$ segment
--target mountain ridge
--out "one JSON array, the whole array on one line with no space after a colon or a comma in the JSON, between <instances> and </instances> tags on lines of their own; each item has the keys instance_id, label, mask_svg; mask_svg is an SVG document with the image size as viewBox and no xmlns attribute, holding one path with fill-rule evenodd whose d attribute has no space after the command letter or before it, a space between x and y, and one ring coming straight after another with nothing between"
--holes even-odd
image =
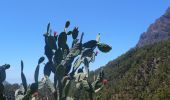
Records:
<instances>
[{"instance_id":1,"label":"mountain ridge","mask_svg":"<svg viewBox=\"0 0 170 100\"><path fill-rule=\"evenodd\" d=\"M142 46L153 44L159 42L163 40L166 40L170 38L170 6L163 15L159 18L152 24L149 27L146 32L142 33L138 42L136 46L137 47L144 47Z\"/></svg>"}]
</instances>

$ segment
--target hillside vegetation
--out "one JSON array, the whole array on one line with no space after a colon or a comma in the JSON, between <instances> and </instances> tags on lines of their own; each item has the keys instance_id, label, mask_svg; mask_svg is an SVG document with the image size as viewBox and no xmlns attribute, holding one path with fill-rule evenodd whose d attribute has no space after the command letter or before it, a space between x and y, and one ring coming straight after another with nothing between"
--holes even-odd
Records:
<instances>
[{"instance_id":1,"label":"hillside vegetation","mask_svg":"<svg viewBox=\"0 0 170 100\"><path fill-rule=\"evenodd\" d=\"M129 50L129 51L116 59L108 63L104 68L106 75L106 76L109 80L109 84L104 89L102 92L97 94L95 98L98 100L144 100L169 100L170 98L170 40L166 40L155 44L146 46L141 48L137 48Z\"/></svg>"}]
</instances>

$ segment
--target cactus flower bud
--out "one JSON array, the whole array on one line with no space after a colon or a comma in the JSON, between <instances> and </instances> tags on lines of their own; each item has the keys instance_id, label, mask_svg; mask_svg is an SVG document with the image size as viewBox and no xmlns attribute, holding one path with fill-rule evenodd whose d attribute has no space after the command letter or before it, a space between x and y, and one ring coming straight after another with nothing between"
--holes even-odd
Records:
<instances>
[{"instance_id":1,"label":"cactus flower bud","mask_svg":"<svg viewBox=\"0 0 170 100\"><path fill-rule=\"evenodd\" d=\"M58 35L57 32L54 32L54 36L57 36Z\"/></svg>"},{"instance_id":2,"label":"cactus flower bud","mask_svg":"<svg viewBox=\"0 0 170 100\"><path fill-rule=\"evenodd\" d=\"M95 54L97 56L99 53L97 50Z\"/></svg>"},{"instance_id":3,"label":"cactus flower bud","mask_svg":"<svg viewBox=\"0 0 170 100\"><path fill-rule=\"evenodd\" d=\"M108 80L107 79L103 79L102 82L104 85L108 84Z\"/></svg>"}]
</instances>

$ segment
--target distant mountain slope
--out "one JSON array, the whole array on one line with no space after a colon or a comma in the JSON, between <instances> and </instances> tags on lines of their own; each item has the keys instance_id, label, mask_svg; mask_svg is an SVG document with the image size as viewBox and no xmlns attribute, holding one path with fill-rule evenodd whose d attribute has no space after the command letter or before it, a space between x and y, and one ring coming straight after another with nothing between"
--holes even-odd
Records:
<instances>
[{"instance_id":1,"label":"distant mountain slope","mask_svg":"<svg viewBox=\"0 0 170 100\"><path fill-rule=\"evenodd\" d=\"M129 51L125 54L119 57L115 60L108 63L104 68L104 70L106 74L106 76L110 81L106 88L95 96L99 98L96 100L169 100L170 98L170 40L166 40L158 43L140 48L136 48Z\"/></svg>"},{"instance_id":2,"label":"distant mountain slope","mask_svg":"<svg viewBox=\"0 0 170 100\"><path fill-rule=\"evenodd\" d=\"M15 96L15 90L19 88L19 85L17 84L9 84L7 81L4 85L5 87L5 91L4 91L6 99L9 100L15 100L14 94Z\"/></svg>"},{"instance_id":3,"label":"distant mountain slope","mask_svg":"<svg viewBox=\"0 0 170 100\"><path fill-rule=\"evenodd\" d=\"M15 100L15 92L18 88L19 90L20 85L18 84L5 84L5 91L4 91L6 99L9 100ZM52 94L49 90L47 86L45 86L45 87L39 90L39 99L37 100L54 100L54 98Z\"/></svg>"},{"instance_id":4,"label":"distant mountain slope","mask_svg":"<svg viewBox=\"0 0 170 100\"><path fill-rule=\"evenodd\" d=\"M170 38L170 7L169 7L164 15L163 15L158 19L154 22L156 23L151 24L147 30L147 31L143 33L140 37L139 41L137 45L137 47L140 47L151 44L164 40L168 40L166 39Z\"/></svg>"}]
</instances>

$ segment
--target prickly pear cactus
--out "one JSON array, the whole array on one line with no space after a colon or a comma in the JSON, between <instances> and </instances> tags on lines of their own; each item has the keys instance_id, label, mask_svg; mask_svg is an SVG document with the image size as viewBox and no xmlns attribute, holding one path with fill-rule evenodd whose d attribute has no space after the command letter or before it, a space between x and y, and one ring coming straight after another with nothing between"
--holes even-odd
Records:
<instances>
[{"instance_id":1,"label":"prickly pear cactus","mask_svg":"<svg viewBox=\"0 0 170 100\"><path fill-rule=\"evenodd\" d=\"M111 49L112 48L108 45L103 43L100 43L100 34L98 34L96 40L91 40L84 43L82 43L84 34L83 32L80 39L78 39L79 32L78 27L75 27L73 30L67 31L70 25L70 21L65 22L64 31L60 33L56 39L55 44L52 42L49 44L47 43L50 43L46 41L53 41L52 37L51 40L48 40L47 37L50 33L49 32L50 26L48 23L47 28L47 35L45 38L45 53L46 57L50 60L45 64L44 71L44 75L48 77L49 77L51 72L54 67L55 69L55 71L53 71L55 77L54 80L54 87L48 88L51 90L55 90L54 96L55 96L57 100L66 100L66 98L72 98L67 96L71 88L69 87L72 85L70 85L78 75L80 75L85 76L83 77L87 79L83 79L84 83L78 83L81 84L85 84L83 85L89 93L89 91L93 91L94 94L95 92L95 87L98 86L94 83L99 83L100 80L101 82L101 78L97 78L97 80L93 83L93 87L91 89L91 87L87 85L88 81L88 77L89 69L90 65L89 64L95 61L95 56L96 58L97 54L95 51L96 47L100 50L99 51L106 53L110 51ZM69 47L67 43L67 38L68 36L72 36L73 42L69 49ZM82 67L86 70L78 74L78 72L76 75L76 72L83 63L84 67ZM47 46L49 45L53 45L54 46ZM58 47L57 49L54 47ZM72 68L72 72L71 70Z\"/></svg>"},{"instance_id":2,"label":"prickly pear cactus","mask_svg":"<svg viewBox=\"0 0 170 100\"><path fill-rule=\"evenodd\" d=\"M23 100L38 99L36 95L37 94L39 89L43 88L46 85L53 94L54 94L55 100L69 100L80 99L77 97L71 96L70 92L75 89L79 91L83 90L89 93L89 98L92 100L92 94L97 92L102 89L103 85L104 86L102 82L104 78L103 79L104 75L100 73L97 78L92 84L88 80L90 63L94 62L97 55L96 50L98 47L99 51L106 53L109 52L112 48L108 45L104 43L100 43L100 34L98 34L96 40L91 40L83 43L83 39L84 33L81 34L80 38L78 38L79 36L79 31L78 27L73 28L73 29L68 31L68 29L70 25L70 21L67 21L64 26L64 30L58 34L55 31L53 36L52 33L50 22L47 26L47 30L45 34L44 35L45 46L44 47L44 53L46 56L48 60L44 65L44 80L40 81L38 80L39 74L40 65L45 59L46 58L42 57L38 60L38 64L36 68L35 69L34 78L35 82L28 86L25 75L24 75L23 71L24 65L23 66L23 61L21 61L21 74L22 84L21 88L16 91L16 100ZM71 46L68 45L67 40L67 39L70 35L71 36L73 41ZM54 74L54 85L51 81L50 78L49 78L51 74ZM23 95L17 94L21 92L23 93ZM76 88L71 87L76 85ZM71 93L72 95L74 92ZM76 94L79 95L81 94Z\"/></svg>"}]
</instances>

